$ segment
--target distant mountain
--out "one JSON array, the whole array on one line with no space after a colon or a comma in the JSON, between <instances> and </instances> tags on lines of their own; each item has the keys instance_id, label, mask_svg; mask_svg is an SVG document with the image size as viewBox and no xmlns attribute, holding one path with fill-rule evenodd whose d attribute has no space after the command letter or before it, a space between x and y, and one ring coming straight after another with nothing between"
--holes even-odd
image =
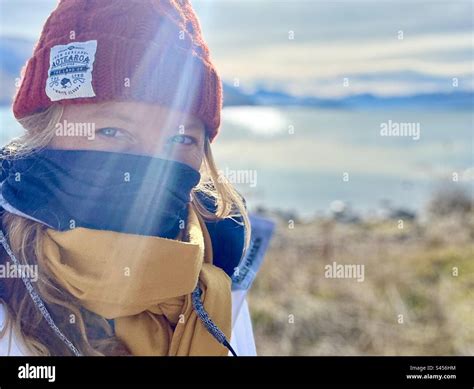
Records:
<instances>
[{"instance_id":1,"label":"distant mountain","mask_svg":"<svg viewBox=\"0 0 474 389\"><path fill-rule=\"evenodd\" d=\"M363 109L368 108L372 109L383 108L396 108L400 107L407 108L424 108L457 110L472 109L474 105L474 93L470 91L461 91L457 92L445 93L440 92L403 96L380 97L367 94L357 95L346 97L340 100L344 108L352 108Z\"/></svg>"},{"instance_id":2,"label":"distant mountain","mask_svg":"<svg viewBox=\"0 0 474 389\"><path fill-rule=\"evenodd\" d=\"M295 96L283 91L269 90L261 87L250 93L246 93L239 88L223 82L224 106L247 105L276 105L285 106L290 105L314 107L349 109L417 108L448 109L472 109L474 104L474 93L470 91L463 91L448 93L441 92L408 96L381 97L370 94L363 94L348 96L337 99L332 99L313 96ZM34 42L18 38L12 38L2 37L0 41L0 105L11 104L12 98L15 92L15 80L20 74L21 68L32 53ZM408 74L413 78L413 74Z\"/></svg>"},{"instance_id":3,"label":"distant mountain","mask_svg":"<svg viewBox=\"0 0 474 389\"><path fill-rule=\"evenodd\" d=\"M253 96L243 93L237 88L230 85L224 82L223 85L223 102L224 106L235 105L254 105L255 103Z\"/></svg>"},{"instance_id":4,"label":"distant mountain","mask_svg":"<svg viewBox=\"0 0 474 389\"><path fill-rule=\"evenodd\" d=\"M26 62L32 52L34 43L28 40L17 38L2 38L0 41L0 104L11 104L11 100L15 92L15 79L20 76L20 72L22 67Z\"/></svg>"},{"instance_id":5,"label":"distant mountain","mask_svg":"<svg viewBox=\"0 0 474 389\"><path fill-rule=\"evenodd\" d=\"M474 92L470 91L428 93L404 96L394 96L382 97L369 94L363 94L347 96L337 99L333 99L310 96L296 96L288 94L282 91L271 91L263 89L259 89L251 94L243 95L253 103L248 105L287 105L329 108L352 109L374 109L397 108L411 108L415 109L422 108L445 109L456 110L473 109L474 105ZM228 101L226 105L236 105Z\"/></svg>"}]
</instances>

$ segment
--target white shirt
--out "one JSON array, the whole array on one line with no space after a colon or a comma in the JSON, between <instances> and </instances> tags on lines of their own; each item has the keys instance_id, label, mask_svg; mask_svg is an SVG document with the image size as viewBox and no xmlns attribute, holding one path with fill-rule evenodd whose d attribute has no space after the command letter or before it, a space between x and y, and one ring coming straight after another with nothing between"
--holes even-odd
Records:
<instances>
[{"instance_id":1,"label":"white shirt","mask_svg":"<svg viewBox=\"0 0 474 389\"><path fill-rule=\"evenodd\" d=\"M24 356L29 355L24 348L20 343L18 337L15 333L11 320L7 323L8 315L7 309L5 305L0 300L0 334L3 334L3 336L0 335L0 356ZM8 324L8 328L6 328L7 324Z\"/></svg>"},{"instance_id":2,"label":"white shirt","mask_svg":"<svg viewBox=\"0 0 474 389\"><path fill-rule=\"evenodd\" d=\"M251 319L247 301L245 298L239 311L236 315L233 311L233 326L230 344L238 356L255 356L257 355L253 331ZM233 302L235 299L235 292L232 292Z\"/></svg>"},{"instance_id":3,"label":"white shirt","mask_svg":"<svg viewBox=\"0 0 474 389\"><path fill-rule=\"evenodd\" d=\"M245 299L238 313L233 311L233 326L230 344L238 356L257 356L251 320L247 302ZM12 321L10 322L3 336L0 335L0 356L26 356L30 355L14 330ZM1 335L7 325L8 316L8 312L5 305L0 300L0 333ZM232 291L232 300L235 301L236 294Z\"/></svg>"}]
</instances>

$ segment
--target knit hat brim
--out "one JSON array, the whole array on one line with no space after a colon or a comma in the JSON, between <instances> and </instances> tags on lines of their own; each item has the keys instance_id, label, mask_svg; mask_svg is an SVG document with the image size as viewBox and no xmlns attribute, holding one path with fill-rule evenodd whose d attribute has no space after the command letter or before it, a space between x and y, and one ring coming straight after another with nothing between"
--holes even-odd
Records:
<instances>
[{"instance_id":1,"label":"knit hat brim","mask_svg":"<svg viewBox=\"0 0 474 389\"><path fill-rule=\"evenodd\" d=\"M151 41L145 42L103 34L89 34L81 34L80 41L97 40L97 48L92 76L92 86L95 93L95 97L76 98L74 103L93 103L107 101L138 101L161 104L195 115L203 120L211 140L215 137L220 123L220 116L215 114L222 109L220 79L213 66L208 63L194 53L172 45L164 48ZM48 71L50 63L50 47L45 47L37 51L28 62L24 73L25 77L16 96L13 107L14 115L18 119L48 108L52 103L45 91L45 75ZM51 46L70 43L58 38ZM68 104L70 100L58 100L58 104ZM31 99L36 101L35 105L31 105Z\"/></svg>"}]
</instances>

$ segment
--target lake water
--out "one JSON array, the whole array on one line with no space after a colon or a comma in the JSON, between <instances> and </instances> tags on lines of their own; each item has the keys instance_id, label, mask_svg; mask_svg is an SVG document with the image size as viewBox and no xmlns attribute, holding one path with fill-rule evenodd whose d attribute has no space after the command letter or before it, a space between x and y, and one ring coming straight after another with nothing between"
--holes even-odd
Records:
<instances>
[{"instance_id":1,"label":"lake water","mask_svg":"<svg viewBox=\"0 0 474 389\"><path fill-rule=\"evenodd\" d=\"M393 205L414 210L421 210L435 187L442 184L472 186L473 160L473 115L468 111L438 112L403 110L390 110L356 111L294 107L226 107L223 112L221 132L214 144L213 150L219 167L232 180L247 179L244 183L237 184L238 188L246 196L250 209L260 204L266 207L295 211L303 215L327 212L331 203L336 200L350 203L355 210L365 212L378 208L382 200L389 200ZM3 144L22 130L14 120L9 108L2 106L0 140ZM381 136L381 128L384 124L408 123L419 130L419 136ZM455 171L460 176L460 182L454 184L451 177Z\"/></svg>"}]
</instances>

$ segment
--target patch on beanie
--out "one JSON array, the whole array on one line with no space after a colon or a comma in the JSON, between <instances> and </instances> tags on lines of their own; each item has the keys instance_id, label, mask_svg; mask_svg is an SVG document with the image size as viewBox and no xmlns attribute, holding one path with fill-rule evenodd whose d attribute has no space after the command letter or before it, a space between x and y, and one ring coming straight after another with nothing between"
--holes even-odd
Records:
<instances>
[{"instance_id":1,"label":"patch on beanie","mask_svg":"<svg viewBox=\"0 0 474 389\"><path fill-rule=\"evenodd\" d=\"M48 77L46 81L46 93L51 101L55 101L67 99L94 97L95 93L92 86L92 72L97 46L97 39L84 42L72 42L67 45L57 45L52 47L50 53L50 64L48 72Z\"/></svg>"}]
</instances>

